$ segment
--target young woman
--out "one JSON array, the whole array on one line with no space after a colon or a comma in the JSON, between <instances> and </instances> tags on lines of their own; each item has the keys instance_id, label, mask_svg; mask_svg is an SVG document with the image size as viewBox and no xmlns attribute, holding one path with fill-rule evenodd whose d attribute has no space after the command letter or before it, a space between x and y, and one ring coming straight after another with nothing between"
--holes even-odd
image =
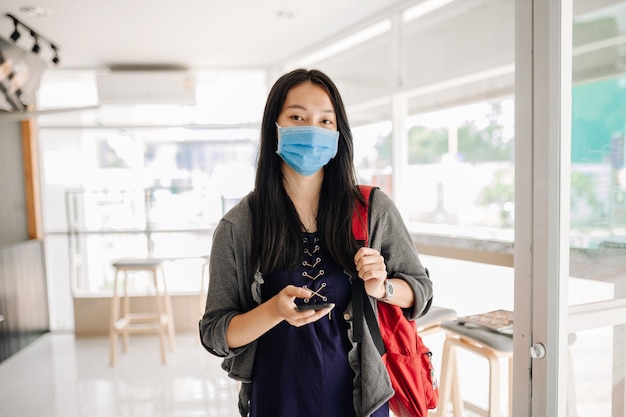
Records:
<instances>
[{"instance_id":1,"label":"young woman","mask_svg":"<svg viewBox=\"0 0 626 417\"><path fill-rule=\"evenodd\" d=\"M200 338L207 351L224 358L223 367L232 378L241 381L239 407L241 415L254 417L307 416L343 417L352 416L389 416L388 402L393 393L386 369L369 335L359 344L352 340L351 282L362 280L373 307L379 299L402 307L411 320L425 313L432 296L432 286L399 213L391 199L379 190L375 191L371 207L369 247L359 247L352 234L352 215L356 204L364 201L357 184L353 161L353 142L343 103L337 88L330 78L320 71L299 69L283 75L272 87L265 107L254 190L223 217L214 232L210 265L210 283L205 312L200 322Z\"/></svg>"}]
</instances>

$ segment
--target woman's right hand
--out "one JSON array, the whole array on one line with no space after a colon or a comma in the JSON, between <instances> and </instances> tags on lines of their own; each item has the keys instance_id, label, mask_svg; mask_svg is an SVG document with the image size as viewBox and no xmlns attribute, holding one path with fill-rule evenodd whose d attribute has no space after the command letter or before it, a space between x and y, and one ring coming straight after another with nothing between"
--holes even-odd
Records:
<instances>
[{"instance_id":1,"label":"woman's right hand","mask_svg":"<svg viewBox=\"0 0 626 417\"><path fill-rule=\"evenodd\" d=\"M277 295L273 297L277 314L293 326L298 327L314 322L325 316L327 316L333 307L319 310L297 311L295 301L296 297L304 299L313 296L310 290L292 285L288 285L280 291Z\"/></svg>"},{"instance_id":2,"label":"woman's right hand","mask_svg":"<svg viewBox=\"0 0 626 417\"><path fill-rule=\"evenodd\" d=\"M333 308L328 308L320 310L296 311L295 298L307 298L312 296L312 292L304 288L288 285L272 298L253 309L245 313L235 315L231 320L226 333L226 340L229 348L235 348L243 346L257 339L285 319L292 326L299 327L314 322L327 315Z\"/></svg>"}]
</instances>

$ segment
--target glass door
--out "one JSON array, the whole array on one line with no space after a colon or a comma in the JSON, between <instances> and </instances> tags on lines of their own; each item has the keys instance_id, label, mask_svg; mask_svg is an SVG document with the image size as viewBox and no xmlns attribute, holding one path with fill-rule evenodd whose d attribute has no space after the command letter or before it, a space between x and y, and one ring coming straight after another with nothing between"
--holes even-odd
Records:
<instances>
[{"instance_id":1,"label":"glass door","mask_svg":"<svg viewBox=\"0 0 626 417\"><path fill-rule=\"evenodd\" d=\"M568 395L570 415L624 417L626 413L624 404L626 365L626 180L625 155L626 111L626 2L574 0L572 25L571 150L569 243L570 249L568 292L569 317L568 321L569 381Z\"/></svg>"},{"instance_id":2,"label":"glass door","mask_svg":"<svg viewBox=\"0 0 626 417\"><path fill-rule=\"evenodd\" d=\"M626 172L625 165L626 105L626 2L612 0L517 0L516 5L516 187L515 300L514 416L625 416L626 334Z\"/></svg>"}]
</instances>

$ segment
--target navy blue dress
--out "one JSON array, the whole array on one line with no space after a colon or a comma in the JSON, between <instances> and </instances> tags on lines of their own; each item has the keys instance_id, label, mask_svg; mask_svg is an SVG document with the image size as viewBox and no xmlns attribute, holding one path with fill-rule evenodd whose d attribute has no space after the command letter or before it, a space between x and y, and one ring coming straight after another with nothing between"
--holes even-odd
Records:
<instances>
[{"instance_id":1,"label":"navy blue dress","mask_svg":"<svg viewBox=\"0 0 626 417\"><path fill-rule=\"evenodd\" d=\"M351 289L349 278L321 245L316 233L304 233L305 250L298 268L290 271L265 274L261 292L263 301L268 300L289 284L309 288L313 293L309 299L296 299L296 304L336 303L330 315L310 324L300 327L295 327L284 321L259 338L254 368L251 398L251 417L320 417L354 417L353 394L353 372L348 362L347 354L351 347L347 334L348 323L342 318L351 296ZM371 416L380 417L389 417L387 404Z\"/></svg>"}]
</instances>

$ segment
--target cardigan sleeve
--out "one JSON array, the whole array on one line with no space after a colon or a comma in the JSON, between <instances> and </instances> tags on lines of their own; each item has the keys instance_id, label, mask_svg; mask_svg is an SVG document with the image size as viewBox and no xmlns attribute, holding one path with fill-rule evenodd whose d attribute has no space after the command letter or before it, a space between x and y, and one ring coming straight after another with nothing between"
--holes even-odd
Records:
<instances>
[{"instance_id":1,"label":"cardigan sleeve","mask_svg":"<svg viewBox=\"0 0 626 417\"><path fill-rule=\"evenodd\" d=\"M203 346L210 352L217 356L226 358L238 355L248 347L246 346L234 349L229 348L226 341L226 333L231 320L236 315L249 311L257 305L252 296L252 289L255 274L249 261L250 240L249 213L245 199L229 212L218 224L214 232L211 249L209 268L209 289L204 313L199 324L200 335Z\"/></svg>"},{"instance_id":2,"label":"cardigan sleeve","mask_svg":"<svg viewBox=\"0 0 626 417\"><path fill-rule=\"evenodd\" d=\"M392 199L380 190L376 190L372 202L370 222L370 246L378 250L384 258L387 268L388 276L402 279L408 283L414 293L415 303L411 309L405 309L405 314L409 320L416 319L426 313L430 307L433 296L433 289L432 282L420 260L419 255L399 211Z\"/></svg>"},{"instance_id":3,"label":"cardigan sleeve","mask_svg":"<svg viewBox=\"0 0 626 417\"><path fill-rule=\"evenodd\" d=\"M233 234L236 234L231 224L225 221L220 221L214 233L211 251L209 272L210 280L204 315L200 321L200 335L203 346L214 355L221 357L226 357L234 355L235 351L228 348L226 341L226 332L231 319L243 310L238 292L237 277L237 256Z\"/></svg>"}]
</instances>

